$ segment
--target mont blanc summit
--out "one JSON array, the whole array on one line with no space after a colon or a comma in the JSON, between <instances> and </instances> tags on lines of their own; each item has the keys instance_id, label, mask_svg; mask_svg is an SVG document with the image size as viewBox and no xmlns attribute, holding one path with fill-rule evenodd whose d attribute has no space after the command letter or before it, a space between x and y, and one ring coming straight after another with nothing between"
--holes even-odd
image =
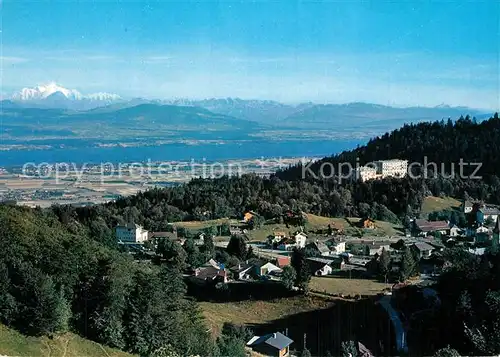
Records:
<instances>
[{"instance_id":1,"label":"mont blanc summit","mask_svg":"<svg viewBox=\"0 0 500 357\"><path fill-rule=\"evenodd\" d=\"M24 88L13 94L10 100L23 104L32 106L65 108L78 110L95 108L113 103L121 100L120 96L116 94L103 92L95 93L85 95L75 89L69 89L61 86L54 82L51 82L47 84L29 88Z\"/></svg>"}]
</instances>

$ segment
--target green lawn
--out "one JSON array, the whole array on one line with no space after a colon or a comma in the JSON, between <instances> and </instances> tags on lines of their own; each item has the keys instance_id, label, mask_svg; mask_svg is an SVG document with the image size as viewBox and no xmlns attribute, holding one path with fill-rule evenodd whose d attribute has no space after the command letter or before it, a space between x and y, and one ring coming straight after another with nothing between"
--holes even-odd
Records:
<instances>
[{"instance_id":1,"label":"green lawn","mask_svg":"<svg viewBox=\"0 0 500 357\"><path fill-rule=\"evenodd\" d=\"M454 208L459 208L461 204L460 201L450 197L441 198L439 197L430 196L425 198L421 208L421 214L424 219L430 212L446 210Z\"/></svg>"},{"instance_id":2,"label":"green lawn","mask_svg":"<svg viewBox=\"0 0 500 357\"><path fill-rule=\"evenodd\" d=\"M4 325L0 325L0 355L11 356L42 357L100 357L104 356L109 357L132 357L133 355L106 347L99 344L82 338L74 334L69 333L57 336L52 339L45 337L28 337L23 335L18 332L8 328Z\"/></svg>"},{"instance_id":3,"label":"green lawn","mask_svg":"<svg viewBox=\"0 0 500 357\"><path fill-rule=\"evenodd\" d=\"M369 236L402 236L404 231L402 226L400 225L384 221L375 220L375 228L371 229L358 228L358 223L361 219L358 217L347 217L346 221L350 222L352 226L352 230L354 230L353 235L358 234Z\"/></svg>"}]
</instances>

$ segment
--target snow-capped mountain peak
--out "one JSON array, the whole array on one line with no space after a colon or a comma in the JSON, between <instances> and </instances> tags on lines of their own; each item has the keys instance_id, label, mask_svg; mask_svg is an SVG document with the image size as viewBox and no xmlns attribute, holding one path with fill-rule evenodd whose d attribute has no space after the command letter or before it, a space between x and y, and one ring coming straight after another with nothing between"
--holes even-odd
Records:
<instances>
[{"instance_id":1,"label":"snow-capped mountain peak","mask_svg":"<svg viewBox=\"0 0 500 357\"><path fill-rule=\"evenodd\" d=\"M12 96L12 99L17 100L34 100L45 99L53 94L58 92L64 95L67 99L78 100L82 98L82 94L76 90L68 89L51 82L45 85L40 85L36 87L32 88L24 88Z\"/></svg>"},{"instance_id":2,"label":"snow-capped mountain peak","mask_svg":"<svg viewBox=\"0 0 500 357\"><path fill-rule=\"evenodd\" d=\"M62 94L66 99L73 100L88 100L109 101L113 101L121 99L117 94L105 93L101 92L87 95L84 95L77 90L65 88L53 82L49 83L44 85L39 85L32 88L23 88L12 96L13 100L27 101L38 100L43 100L56 93Z\"/></svg>"}]
</instances>

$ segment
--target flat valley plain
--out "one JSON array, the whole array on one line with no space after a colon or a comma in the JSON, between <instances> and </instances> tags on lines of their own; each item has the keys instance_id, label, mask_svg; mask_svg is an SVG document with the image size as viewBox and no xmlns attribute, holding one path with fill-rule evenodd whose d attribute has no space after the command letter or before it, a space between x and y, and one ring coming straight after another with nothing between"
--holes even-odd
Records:
<instances>
[{"instance_id":1,"label":"flat valley plain","mask_svg":"<svg viewBox=\"0 0 500 357\"><path fill-rule=\"evenodd\" d=\"M265 176L299 162L301 158L286 158L278 160L252 159L244 160L227 160L215 163L206 161L196 162L158 162L130 163L110 166L101 164L72 167L49 165L28 166L24 168L0 169L0 201L16 201L19 205L48 207L54 204L67 204L84 205L104 203L122 196L128 196L151 188L170 186L186 182L194 178L202 178L219 177L224 174L235 175L250 173Z\"/></svg>"}]
</instances>

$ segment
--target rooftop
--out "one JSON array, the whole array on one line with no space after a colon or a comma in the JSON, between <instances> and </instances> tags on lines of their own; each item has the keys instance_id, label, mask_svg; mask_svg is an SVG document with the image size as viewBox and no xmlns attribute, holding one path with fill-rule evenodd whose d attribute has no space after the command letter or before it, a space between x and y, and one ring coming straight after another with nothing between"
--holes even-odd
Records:
<instances>
[{"instance_id":1,"label":"rooftop","mask_svg":"<svg viewBox=\"0 0 500 357\"><path fill-rule=\"evenodd\" d=\"M416 226L422 231L426 232L436 230L441 230L448 229L449 227L448 222L444 221L429 221L425 219L416 219L415 222Z\"/></svg>"},{"instance_id":2,"label":"rooftop","mask_svg":"<svg viewBox=\"0 0 500 357\"><path fill-rule=\"evenodd\" d=\"M260 336L255 336L246 344L252 347L260 344L264 343L278 350L281 350L287 347L293 343L293 340L279 332L274 333L259 337Z\"/></svg>"},{"instance_id":3,"label":"rooftop","mask_svg":"<svg viewBox=\"0 0 500 357\"><path fill-rule=\"evenodd\" d=\"M433 246L425 242L418 242L413 244L419 251L424 251L433 250L434 248Z\"/></svg>"}]
</instances>

